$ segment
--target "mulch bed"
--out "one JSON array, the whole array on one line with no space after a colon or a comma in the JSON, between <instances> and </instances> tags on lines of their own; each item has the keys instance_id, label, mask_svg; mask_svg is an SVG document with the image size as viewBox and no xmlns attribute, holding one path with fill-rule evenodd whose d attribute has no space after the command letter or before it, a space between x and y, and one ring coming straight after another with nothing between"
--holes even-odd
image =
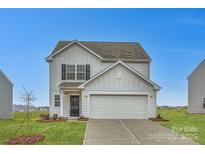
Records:
<instances>
[{"instance_id":1,"label":"mulch bed","mask_svg":"<svg viewBox=\"0 0 205 154\"><path fill-rule=\"evenodd\" d=\"M31 134L33 135L29 134L31 135L25 135L13 138L8 141L7 144L11 145L22 144L20 145L25 144L33 144L43 140L45 137L41 134Z\"/></svg>"},{"instance_id":2,"label":"mulch bed","mask_svg":"<svg viewBox=\"0 0 205 154\"><path fill-rule=\"evenodd\" d=\"M59 118L53 119L55 118L50 118L48 119L41 119L37 120L37 122L44 123L57 122L64 122L68 120L64 118Z\"/></svg>"},{"instance_id":3,"label":"mulch bed","mask_svg":"<svg viewBox=\"0 0 205 154\"><path fill-rule=\"evenodd\" d=\"M168 122L169 120L161 118L149 118L149 120L156 122Z\"/></svg>"},{"instance_id":4,"label":"mulch bed","mask_svg":"<svg viewBox=\"0 0 205 154\"><path fill-rule=\"evenodd\" d=\"M88 121L89 119L90 118L86 118L82 116L83 117L80 117L76 120L81 121Z\"/></svg>"}]
</instances>

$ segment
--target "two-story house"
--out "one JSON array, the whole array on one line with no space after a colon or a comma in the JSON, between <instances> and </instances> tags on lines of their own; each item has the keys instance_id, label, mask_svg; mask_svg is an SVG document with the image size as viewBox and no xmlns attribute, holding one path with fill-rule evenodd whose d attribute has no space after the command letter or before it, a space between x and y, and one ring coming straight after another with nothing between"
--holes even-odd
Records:
<instances>
[{"instance_id":1,"label":"two-story house","mask_svg":"<svg viewBox=\"0 0 205 154\"><path fill-rule=\"evenodd\" d=\"M49 95L50 99L49 109L50 115L56 114L63 117L77 117L82 116L94 119L146 119L156 116L156 103L157 93L160 89L160 86L150 80L150 67L151 59L139 43L131 42L103 42L81 41L73 40L75 41L60 41L58 43L53 51L46 59L49 65Z\"/></svg>"}]
</instances>

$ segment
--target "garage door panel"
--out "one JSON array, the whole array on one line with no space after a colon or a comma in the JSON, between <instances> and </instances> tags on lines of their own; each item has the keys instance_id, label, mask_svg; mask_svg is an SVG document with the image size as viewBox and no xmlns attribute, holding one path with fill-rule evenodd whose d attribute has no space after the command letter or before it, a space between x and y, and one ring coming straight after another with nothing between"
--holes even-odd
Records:
<instances>
[{"instance_id":1,"label":"garage door panel","mask_svg":"<svg viewBox=\"0 0 205 154\"><path fill-rule=\"evenodd\" d=\"M93 119L146 119L147 117L147 96L126 96L108 95L91 95L90 104L90 117Z\"/></svg>"}]
</instances>

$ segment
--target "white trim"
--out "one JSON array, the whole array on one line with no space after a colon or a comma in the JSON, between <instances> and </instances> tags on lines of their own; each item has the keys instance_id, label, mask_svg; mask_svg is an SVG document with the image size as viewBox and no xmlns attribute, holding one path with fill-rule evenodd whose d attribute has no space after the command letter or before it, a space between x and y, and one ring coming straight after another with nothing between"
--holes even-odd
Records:
<instances>
[{"instance_id":1,"label":"white trim","mask_svg":"<svg viewBox=\"0 0 205 154\"><path fill-rule=\"evenodd\" d=\"M80 88L79 90L75 88L73 89L68 89L64 88L66 89L60 89L64 92L67 92L65 91L72 92L80 92L81 90ZM60 88L62 88L61 86Z\"/></svg>"},{"instance_id":2,"label":"white trim","mask_svg":"<svg viewBox=\"0 0 205 154\"><path fill-rule=\"evenodd\" d=\"M97 74L92 78L87 81L78 87L80 88L84 88L84 86L94 80L98 77L105 73L112 68L117 65L120 64L122 65L137 75L149 83L154 86L154 89L159 89L157 90L161 89L161 87L153 82L137 71L127 65L123 62L119 60L120 61L118 61L112 65L108 67L99 73Z\"/></svg>"},{"instance_id":3,"label":"white trim","mask_svg":"<svg viewBox=\"0 0 205 154\"><path fill-rule=\"evenodd\" d=\"M63 116L63 102L64 104L63 100L64 102L63 98L64 96L63 91L61 91L60 96L60 113L62 118Z\"/></svg>"},{"instance_id":4,"label":"white trim","mask_svg":"<svg viewBox=\"0 0 205 154\"><path fill-rule=\"evenodd\" d=\"M55 52L47 57L46 60L49 61L53 59L51 58L65 49L70 47L71 46L75 43L76 43L88 51L92 54L96 56L97 57L102 60L103 58L99 55L97 54L93 51L86 47L86 46L75 40L71 42L67 45Z\"/></svg>"},{"instance_id":5,"label":"white trim","mask_svg":"<svg viewBox=\"0 0 205 154\"><path fill-rule=\"evenodd\" d=\"M150 92L141 92L127 91L88 91L88 93L86 94L91 95L147 95L148 97L149 93Z\"/></svg>"}]
</instances>

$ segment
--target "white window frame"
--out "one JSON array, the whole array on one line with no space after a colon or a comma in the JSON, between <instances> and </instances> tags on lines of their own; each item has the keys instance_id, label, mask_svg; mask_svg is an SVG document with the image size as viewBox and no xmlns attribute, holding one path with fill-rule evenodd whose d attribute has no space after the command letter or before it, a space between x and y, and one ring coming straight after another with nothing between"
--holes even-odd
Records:
<instances>
[{"instance_id":1,"label":"white window frame","mask_svg":"<svg viewBox=\"0 0 205 154\"><path fill-rule=\"evenodd\" d=\"M204 107L205 101L205 96L203 96L202 99L202 108L205 109Z\"/></svg>"},{"instance_id":2,"label":"white window frame","mask_svg":"<svg viewBox=\"0 0 205 154\"><path fill-rule=\"evenodd\" d=\"M66 64L66 80L70 80L71 81L76 80L76 65L74 64ZM70 73L74 73L74 79L68 79L68 66L74 66L74 72L70 72Z\"/></svg>"},{"instance_id":3,"label":"white window frame","mask_svg":"<svg viewBox=\"0 0 205 154\"><path fill-rule=\"evenodd\" d=\"M54 95L54 107L61 107L61 99L60 94L55 94ZM59 100L57 100L55 99L56 95L60 96L59 97ZM59 101L59 106L56 106L56 101Z\"/></svg>"},{"instance_id":4,"label":"white window frame","mask_svg":"<svg viewBox=\"0 0 205 154\"><path fill-rule=\"evenodd\" d=\"M68 63L70 64L65 64L66 66L66 80L62 80L64 81L75 82L82 82L86 81L86 64L84 64L78 63L80 64L76 64ZM85 79L83 80L78 80L77 77L77 65L84 65L85 67L85 73L84 71L85 75ZM67 66L69 65L74 65L75 67L75 79L71 80L70 81L67 77Z\"/></svg>"},{"instance_id":5,"label":"white window frame","mask_svg":"<svg viewBox=\"0 0 205 154\"><path fill-rule=\"evenodd\" d=\"M77 80L81 80L85 81L86 79L86 65L82 64L77 64L76 67L76 78ZM78 79L78 73L83 74L84 74L84 79ZM84 71L82 71L78 72L78 66L83 66L84 67Z\"/></svg>"}]
</instances>

